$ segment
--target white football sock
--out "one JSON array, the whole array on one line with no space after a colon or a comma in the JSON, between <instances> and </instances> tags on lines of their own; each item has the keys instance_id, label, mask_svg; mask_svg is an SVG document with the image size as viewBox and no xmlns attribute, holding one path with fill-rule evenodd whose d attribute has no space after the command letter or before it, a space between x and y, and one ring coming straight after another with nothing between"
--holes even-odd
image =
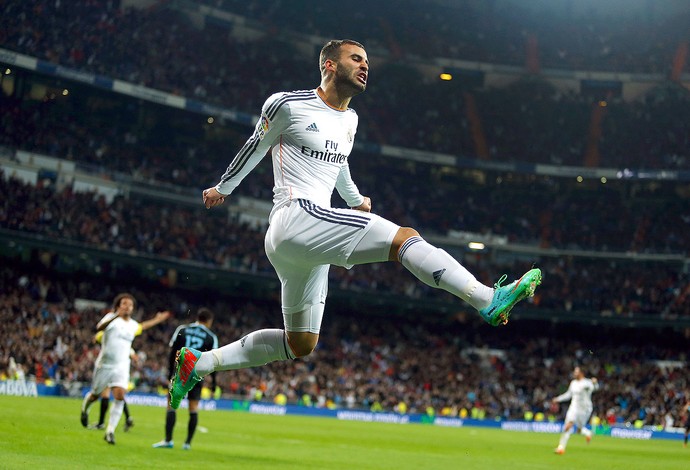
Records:
<instances>
[{"instance_id":1,"label":"white football sock","mask_svg":"<svg viewBox=\"0 0 690 470\"><path fill-rule=\"evenodd\" d=\"M565 449L568 441L572 432L568 431L562 433L559 442L559 447Z\"/></svg>"},{"instance_id":2,"label":"white football sock","mask_svg":"<svg viewBox=\"0 0 690 470\"><path fill-rule=\"evenodd\" d=\"M94 401L90 401L91 395L92 397L92 393L90 390L85 396L82 402L81 411L84 412L88 411L88 410L93 402Z\"/></svg>"},{"instance_id":3,"label":"white football sock","mask_svg":"<svg viewBox=\"0 0 690 470\"><path fill-rule=\"evenodd\" d=\"M250 333L239 340L220 348L203 353L195 365L197 374L201 377L209 374L214 371L239 369L265 365L273 361L294 359L295 357L288 344L284 329L264 329Z\"/></svg>"},{"instance_id":4,"label":"white football sock","mask_svg":"<svg viewBox=\"0 0 690 470\"><path fill-rule=\"evenodd\" d=\"M580 432L586 437L590 437L592 436L592 432L588 429L583 427Z\"/></svg>"},{"instance_id":5,"label":"white football sock","mask_svg":"<svg viewBox=\"0 0 690 470\"><path fill-rule=\"evenodd\" d=\"M106 433L114 432L118 424L123 412L124 406L124 400L119 400L115 399L111 407L109 419L106 431Z\"/></svg>"},{"instance_id":6,"label":"white football sock","mask_svg":"<svg viewBox=\"0 0 690 470\"><path fill-rule=\"evenodd\" d=\"M415 236L407 240L401 247L398 254L400 262L413 274L424 283L432 287L445 290L467 302L478 310L485 308L490 304L493 298L494 289L479 282L473 275L446 252L430 244L420 237Z\"/></svg>"}]
</instances>

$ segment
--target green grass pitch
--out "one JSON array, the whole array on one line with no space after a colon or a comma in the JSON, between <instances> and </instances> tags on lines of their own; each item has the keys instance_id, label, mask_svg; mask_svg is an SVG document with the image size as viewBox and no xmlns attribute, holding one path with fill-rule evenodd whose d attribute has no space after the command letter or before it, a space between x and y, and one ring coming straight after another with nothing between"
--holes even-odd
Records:
<instances>
[{"instance_id":1,"label":"green grass pitch","mask_svg":"<svg viewBox=\"0 0 690 470\"><path fill-rule=\"evenodd\" d=\"M178 411L174 449L154 449L150 446L163 438L165 409L131 405L135 426L127 433L122 431L123 419L116 433L116 446L109 446L103 439L103 431L84 430L79 421L80 400L64 398L35 398L0 396L0 469L92 469L96 468L139 469L213 469L218 468L249 469L475 469L660 469L666 470L690 468L690 448L683 448L682 441L672 440L637 441L596 436L588 446L580 435L571 436L566 456L553 454L559 436L552 434L523 433L480 428L448 428L417 424L407 425L340 421L327 418L288 416L269 416L227 411L201 411L199 423L207 432L197 431L190 452L180 449L186 435L187 410ZM98 407L96 403L91 410L91 422L97 418Z\"/></svg>"}]
</instances>

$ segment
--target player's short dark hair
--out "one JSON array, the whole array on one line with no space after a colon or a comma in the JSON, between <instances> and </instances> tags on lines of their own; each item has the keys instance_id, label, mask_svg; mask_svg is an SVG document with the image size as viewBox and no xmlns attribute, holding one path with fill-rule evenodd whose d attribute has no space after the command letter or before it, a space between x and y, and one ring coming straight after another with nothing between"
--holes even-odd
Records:
<instances>
[{"instance_id":1,"label":"player's short dark hair","mask_svg":"<svg viewBox=\"0 0 690 470\"><path fill-rule=\"evenodd\" d=\"M319 70L323 73L325 66L326 60L335 60L339 59L340 49L343 44L347 44L354 45L363 49L365 47L360 43L350 39L342 39L338 40L331 40L326 43L323 47L320 53L319 60Z\"/></svg>"},{"instance_id":2,"label":"player's short dark hair","mask_svg":"<svg viewBox=\"0 0 690 470\"><path fill-rule=\"evenodd\" d=\"M213 312L209 309L204 307L198 309L197 316L198 321L204 323L213 320L214 316Z\"/></svg>"},{"instance_id":3,"label":"player's short dark hair","mask_svg":"<svg viewBox=\"0 0 690 470\"><path fill-rule=\"evenodd\" d=\"M117 309L120 305L121 301L126 298L127 298L131 299L133 303L135 308L136 308L136 301L135 297L131 294L126 292L118 294L113 301L113 305L114 309Z\"/></svg>"}]
</instances>

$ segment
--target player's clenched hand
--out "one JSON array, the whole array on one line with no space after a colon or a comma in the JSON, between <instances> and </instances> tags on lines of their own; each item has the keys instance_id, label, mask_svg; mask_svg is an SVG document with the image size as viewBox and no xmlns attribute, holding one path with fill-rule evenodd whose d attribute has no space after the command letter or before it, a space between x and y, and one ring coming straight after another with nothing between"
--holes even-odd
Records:
<instances>
[{"instance_id":1,"label":"player's clenched hand","mask_svg":"<svg viewBox=\"0 0 690 470\"><path fill-rule=\"evenodd\" d=\"M353 209L366 212L371 212L372 205L371 200L370 198L365 196L362 204L356 207L353 207Z\"/></svg>"},{"instance_id":2,"label":"player's clenched hand","mask_svg":"<svg viewBox=\"0 0 690 470\"><path fill-rule=\"evenodd\" d=\"M211 187L204 190L202 194L204 204L207 209L214 207L223 203L225 199L225 195L223 195L217 191L215 187Z\"/></svg>"}]
</instances>

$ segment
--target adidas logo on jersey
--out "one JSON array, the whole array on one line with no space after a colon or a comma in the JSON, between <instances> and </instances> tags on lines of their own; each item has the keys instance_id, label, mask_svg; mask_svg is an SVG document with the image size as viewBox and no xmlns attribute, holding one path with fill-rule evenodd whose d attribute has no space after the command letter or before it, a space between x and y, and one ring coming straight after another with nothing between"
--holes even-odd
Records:
<instances>
[{"instance_id":1,"label":"adidas logo on jersey","mask_svg":"<svg viewBox=\"0 0 690 470\"><path fill-rule=\"evenodd\" d=\"M316 124L317 123L313 123L308 126L307 126L305 130L313 132L319 132L319 130Z\"/></svg>"}]
</instances>

